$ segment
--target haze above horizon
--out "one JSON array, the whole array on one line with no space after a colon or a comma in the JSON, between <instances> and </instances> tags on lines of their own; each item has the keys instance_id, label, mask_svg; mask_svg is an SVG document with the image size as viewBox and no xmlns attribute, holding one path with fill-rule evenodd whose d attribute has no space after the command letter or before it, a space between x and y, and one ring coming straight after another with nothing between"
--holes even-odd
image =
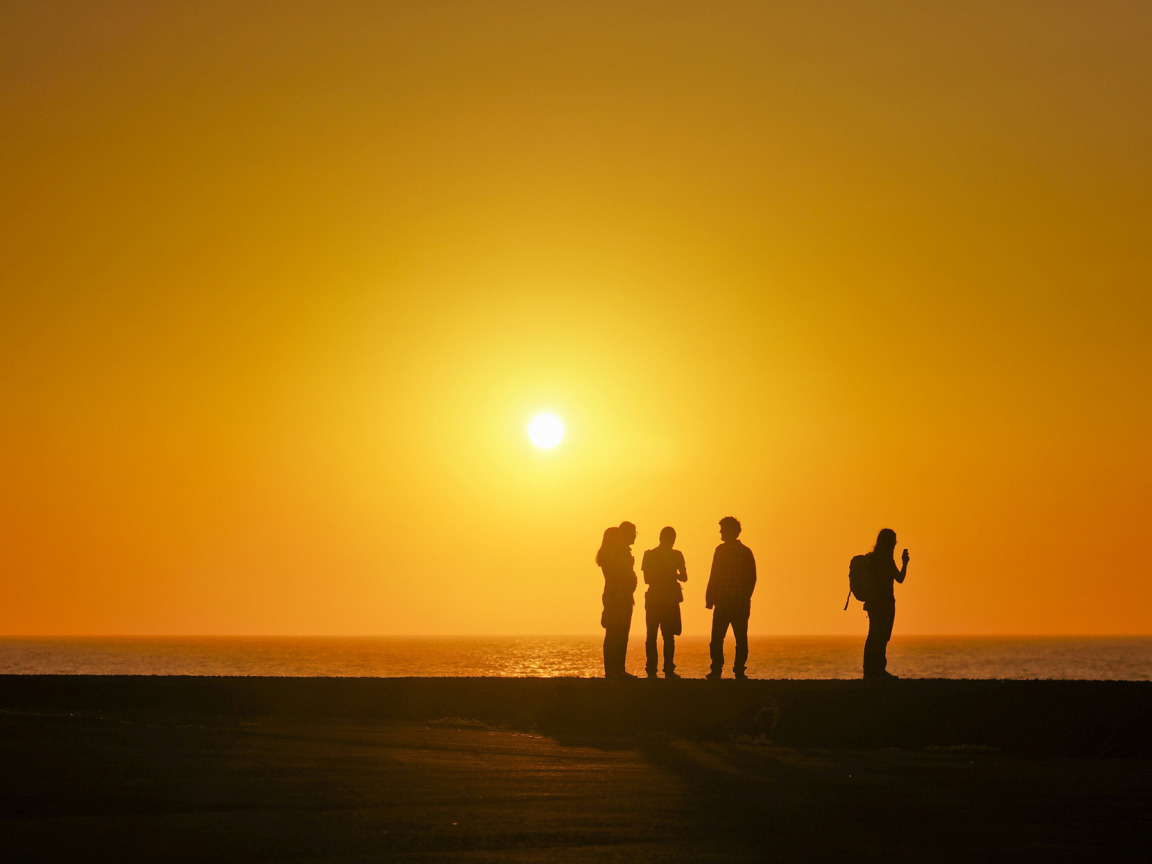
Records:
<instances>
[{"instance_id":1,"label":"haze above horizon","mask_svg":"<svg viewBox=\"0 0 1152 864\"><path fill-rule=\"evenodd\" d=\"M5 277L0 318L0 537L4 551L0 634L442 634L595 633L602 580L593 560L604 527L627 519L639 525L636 558L671 524L687 562L684 632L707 633L703 593L720 516L737 515L760 568L750 627L754 635L863 634L863 615L843 612L848 560L891 526L912 560L898 595L898 634L1152 635L1147 529L1152 523L1152 160L1152 8L1140 3L850 7L822 2L778 6L661 4L659 16L625 3L164 6L135 1L99 8L81 2L10 4L0 9L0 259ZM524 430L543 411L563 421L563 439L549 450L533 446Z\"/></svg>"}]
</instances>

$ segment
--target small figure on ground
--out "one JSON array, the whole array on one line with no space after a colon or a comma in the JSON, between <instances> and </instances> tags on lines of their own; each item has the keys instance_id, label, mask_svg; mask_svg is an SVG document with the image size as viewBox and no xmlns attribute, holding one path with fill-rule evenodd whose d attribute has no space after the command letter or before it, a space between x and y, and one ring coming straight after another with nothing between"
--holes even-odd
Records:
<instances>
[{"instance_id":1,"label":"small figure on ground","mask_svg":"<svg viewBox=\"0 0 1152 864\"><path fill-rule=\"evenodd\" d=\"M605 678L633 678L625 669L627 645L634 604L634 592L637 585L637 578L634 571L634 559L630 548L637 538L636 525L626 521L619 526L606 529L596 560L604 575L603 608L601 623L605 630L603 649Z\"/></svg>"},{"instance_id":2,"label":"small figure on ground","mask_svg":"<svg viewBox=\"0 0 1152 864\"><path fill-rule=\"evenodd\" d=\"M719 523L722 542L715 551L706 592L706 608L714 610L710 642L711 670L706 677L710 679L720 679L724 665L723 644L730 625L735 639L735 656L733 669L736 679L744 679L748 654L747 634L751 599L756 583L756 567L753 552L738 539L741 529L740 521L731 516L725 516Z\"/></svg>"},{"instance_id":3,"label":"small figure on ground","mask_svg":"<svg viewBox=\"0 0 1152 864\"><path fill-rule=\"evenodd\" d=\"M909 558L908 550L904 549L902 555L902 567L898 570L893 558L898 536L893 530L886 528L879 532L873 551L868 553L867 586L864 608L869 618L869 628L863 655L863 677L870 681L894 680L899 677L887 671L886 647L891 637L895 613L894 582L903 583L906 577Z\"/></svg>"},{"instance_id":4,"label":"small figure on ground","mask_svg":"<svg viewBox=\"0 0 1152 864\"><path fill-rule=\"evenodd\" d=\"M648 589L645 596L646 640L646 673L649 678L655 678L658 666L657 631L663 636L664 674L667 680L681 677L674 671L675 637L682 632L680 604L684 598L680 583L687 581L684 555L674 547L677 532L671 527L665 527L660 531L658 547L645 551L642 561L642 570Z\"/></svg>"}]
</instances>

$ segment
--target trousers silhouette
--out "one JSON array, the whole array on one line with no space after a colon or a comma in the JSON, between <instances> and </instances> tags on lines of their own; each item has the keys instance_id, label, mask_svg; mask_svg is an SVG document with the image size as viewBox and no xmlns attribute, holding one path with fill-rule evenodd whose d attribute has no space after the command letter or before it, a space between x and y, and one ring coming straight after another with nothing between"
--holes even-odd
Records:
<instances>
[{"instance_id":1,"label":"trousers silhouette","mask_svg":"<svg viewBox=\"0 0 1152 864\"><path fill-rule=\"evenodd\" d=\"M603 618L605 633L603 647L604 667L606 676L623 675L626 670L626 655L633 607L630 603L626 605L618 605L606 606Z\"/></svg>"},{"instance_id":2,"label":"trousers silhouette","mask_svg":"<svg viewBox=\"0 0 1152 864\"><path fill-rule=\"evenodd\" d=\"M868 635L865 643L863 661L863 671L865 675L883 673L887 669L886 648L892 634L895 610L894 601L889 604L870 601L867 608L869 623Z\"/></svg>"},{"instance_id":3,"label":"trousers silhouette","mask_svg":"<svg viewBox=\"0 0 1152 864\"><path fill-rule=\"evenodd\" d=\"M739 675L744 673L748 656L748 627L750 612L749 608L728 609L717 605L714 610L711 633L710 650L712 672L718 674L722 671L724 662L723 644L730 625L735 639L734 672Z\"/></svg>"},{"instance_id":4,"label":"trousers silhouette","mask_svg":"<svg viewBox=\"0 0 1152 864\"><path fill-rule=\"evenodd\" d=\"M663 648L664 662L663 669L666 674L674 671L675 637L679 633L680 621L678 605L655 605L646 607L646 671L651 675L657 671L659 660L657 637L659 631L663 637Z\"/></svg>"}]
</instances>

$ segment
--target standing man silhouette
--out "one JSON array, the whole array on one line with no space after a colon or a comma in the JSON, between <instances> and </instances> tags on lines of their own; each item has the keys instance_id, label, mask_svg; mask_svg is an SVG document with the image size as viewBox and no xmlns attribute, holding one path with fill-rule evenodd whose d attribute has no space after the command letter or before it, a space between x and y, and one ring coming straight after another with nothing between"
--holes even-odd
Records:
<instances>
[{"instance_id":1,"label":"standing man silhouette","mask_svg":"<svg viewBox=\"0 0 1152 864\"><path fill-rule=\"evenodd\" d=\"M675 638L682 630L680 604L683 599L683 592L679 583L688 581L683 553L673 548L677 534L672 527L664 527L660 533L658 546L645 552L642 561L644 580L649 586L645 596L646 628L646 672L649 679L656 676L658 662L657 631L661 631L663 637L664 671L666 680L680 677L674 670Z\"/></svg>"},{"instance_id":2,"label":"standing man silhouette","mask_svg":"<svg viewBox=\"0 0 1152 864\"><path fill-rule=\"evenodd\" d=\"M596 559L604 574L603 609L601 623L605 630L603 649L605 673L605 678L634 678L625 669L627 645L634 603L634 592L638 581L634 571L634 559L630 548L637 536L636 526L626 520L617 527L607 529Z\"/></svg>"},{"instance_id":3,"label":"standing man silhouette","mask_svg":"<svg viewBox=\"0 0 1152 864\"><path fill-rule=\"evenodd\" d=\"M899 677L886 671L886 648L892 633L895 611L894 582L903 583L906 577L909 558L908 550L904 549L902 555L902 568L897 570L893 557L898 535L891 529L886 528L879 531L874 549L868 556L869 594L864 606L869 618L869 628L864 650L863 663L863 674L866 681L895 680Z\"/></svg>"},{"instance_id":4,"label":"standing man silhouette","mask_svg":"<svg viewBox=\"0 0 1152 864\"><path fill-rule=\"evenodd\" d=\"M715 551L706 592L706 608L714 610L710 641L711 670L706 677L710 679L721 679L724 661L723 644L730 625L735 639L734 675L738 679L744 679L748 652L747 635L751 598L757 580L755 560L751 550L738 539L741 529L740 521L731 516L725 516L719 523L722 542Z\"/></svg>"}]
</instances>

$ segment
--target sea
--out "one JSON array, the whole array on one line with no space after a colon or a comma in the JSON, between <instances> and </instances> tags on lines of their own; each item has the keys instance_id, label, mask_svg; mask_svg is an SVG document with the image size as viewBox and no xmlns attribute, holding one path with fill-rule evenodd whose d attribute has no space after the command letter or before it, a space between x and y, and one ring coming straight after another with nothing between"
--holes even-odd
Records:
<instances>
[{"instance_id":1,"label":"sea","mask_svg":"<svg viewBox=\"0 0 1152 864\"><path fill-rule=\"evenodd\" d=\"M594 636L456 637L252 637L0 637L0 674L384 677L602 677L602 638ZM894 638L888 647L889 670L903 678L1016 679L1152 680L1152 637L958 637L910 636ZM863 639L858 637L750 637L748 676L761 679L831 679L859 677ZM709 669L708 639L704 636L681 636L676 643L676 671L685 677L703 677ZM644 674L644 641L633 637L628 648L628 670L636 675ZM726 643L726 676L731 675L732 637Z\"/></svg>"}]
</instances>

